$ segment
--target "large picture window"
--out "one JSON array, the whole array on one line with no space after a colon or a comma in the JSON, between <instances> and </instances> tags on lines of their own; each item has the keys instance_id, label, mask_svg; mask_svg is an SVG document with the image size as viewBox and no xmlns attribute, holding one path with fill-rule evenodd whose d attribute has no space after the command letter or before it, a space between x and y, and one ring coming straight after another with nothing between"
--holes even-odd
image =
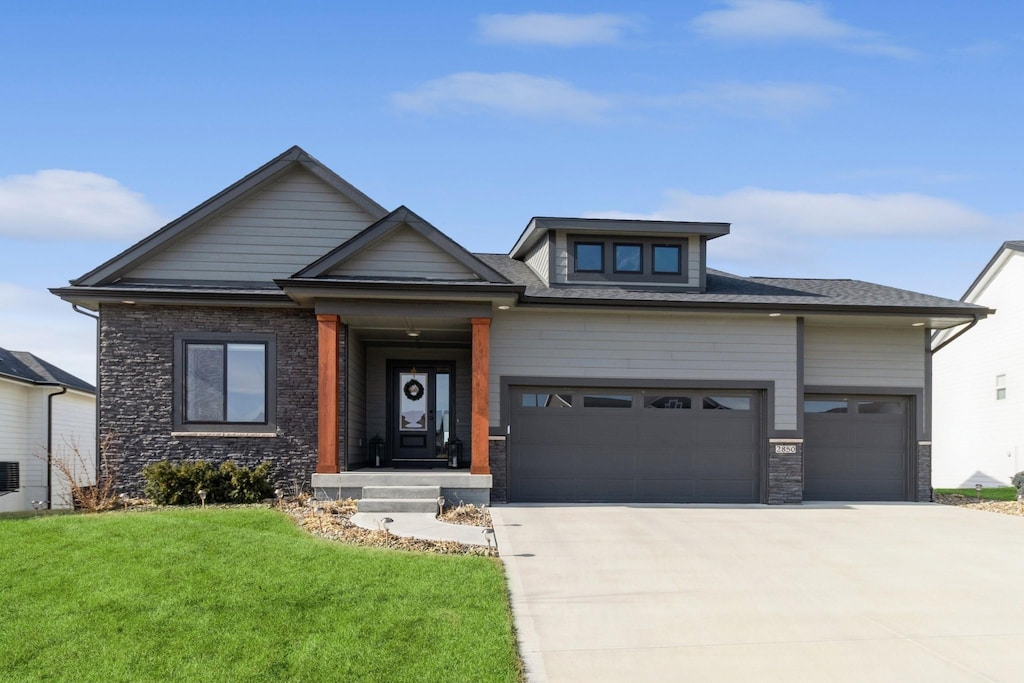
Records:
<instances>
[{"instance_id":1,"label":"large picture window","mask_svg":"<svg viewBox=\"0 0 1024 683\"><path fill-rule=\"evenodd\" d=\"M204 429L221 429L225 426L238 426L246 430L264 431L272 426L274 407L273 387L274 345L272 337L267 335L212 335L181 336L177 339L175 358L175 428L194 431Z\"/></svg>"}]
</instances>

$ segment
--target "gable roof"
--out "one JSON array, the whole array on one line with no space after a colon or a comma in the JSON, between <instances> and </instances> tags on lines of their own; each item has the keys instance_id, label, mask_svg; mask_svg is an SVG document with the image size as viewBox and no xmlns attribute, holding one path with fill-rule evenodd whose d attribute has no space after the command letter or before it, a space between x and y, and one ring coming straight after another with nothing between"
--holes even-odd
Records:
<instances>
[{"instance_id":1,"label":"gable roof","mask_svg":"<svg viewBox=\"0 0 1024 683\"><path fill-rule=\"evenodd\" d=\"M973 302L988 283L1006 258L1013 252L1024 253L1024 241L1012 240L1003 243L967 289L961 299L965 302Z\"/></svg>"},{"instance_id":2,"label":"gable roof","mask_svg":"<svg viewBox=\"0 0 1024 683\"><path fill-rule=\"evenodd\" d=\"M276 179L298 167L305 169L337 191L362 209L374 219L379 219L387 213L384 208L299 147L294 146L203 203L140 241L98 267L70 283L76 286L93 286L109 283L134 268L153 254L180 237L192 231L214 216L219 214L242 199L262 189Z\"/></svg>"},{"instance_id":3,"label":"gable roof","mask_svg":"<svg viewBox=\"0 0 1024 683\"><path fill-rule=\"evenodd\" d=\"M0 348L0 375L27 383L41 385L57 385L89 393L96 394L94 386L30 353Z\"/></svg>"},{"instance_id":4,"label":"gable roof","mask_svg":"<svg viewBox=\"0 0 1024 683\"><path fill-rule=\"evenodd\" d=\"M294 275L294 279L329 277L332 270L352 259L372 246L380 243L389 236L403 227L410 228L454 260L485 282L506 284L510 281L499 272L469 252L460 245L405 206L400 207Z\"/></svg>"}]
</instances>

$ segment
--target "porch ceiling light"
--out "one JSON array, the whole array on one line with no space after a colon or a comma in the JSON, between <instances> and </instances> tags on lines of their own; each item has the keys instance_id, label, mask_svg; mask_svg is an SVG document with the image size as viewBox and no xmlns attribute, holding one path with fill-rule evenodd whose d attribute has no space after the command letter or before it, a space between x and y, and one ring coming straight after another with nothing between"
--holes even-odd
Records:
<instances>
[{"instance_id":1,"label":"porch ceiling light","mask_svg":"<svg viewBox=\"0 0 1024 683\"><path fill-rule=\"evenodd\" d=\"M511 306L507 305L500 305L496 307L500 310L505 311L510 310Z\"/></svg>"},{"instance_id":2,"label":"porch ceiling light","mask_svg":"<svg viewBox=\"0 0 1024 683\"><path fill-rule=\"evenodd\" d=\"M407 336L414 338L419 337L421 333L417 330L411 329L406 332Z\"/></svg>"},{"instance_id":3,"label":"porch ceiling light","mask_svg":"<svg viewBox=\"0 0 1024 683\"><path fill-rule=\"evenodd\" d=\"M769 313L769 317L779 317L783 314L776 312L772 312L774 313Z\"/></svg>"},{"instance_id":4,"label":"porch ceiling light","mask_svg":"<svg viewBox=\"0 0 1024 683\"><path fill-rule=\"evenodd\" d=\"M922 327L926 324L923 322L916 322L911 324L914 327Z\"/></svg>"}]
</instances>

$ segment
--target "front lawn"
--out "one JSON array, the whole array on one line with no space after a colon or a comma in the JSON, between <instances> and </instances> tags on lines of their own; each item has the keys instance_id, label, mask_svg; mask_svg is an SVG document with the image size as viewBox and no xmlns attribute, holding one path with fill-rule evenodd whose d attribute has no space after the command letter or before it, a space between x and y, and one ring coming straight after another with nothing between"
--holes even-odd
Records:
<instances>
[{"instance_id":1,"label":"front lawn","mask_svg":"<svg viewBox=\"0 0 1024 683\"><path fill-rule=\"evenodd\" d=\"M1012 487L1001 487L983 488L981 494L981 498L986 500L1007 501L1016 501L1017 497L1017 493L1016 488ZM934 494L955 495L959 495L974 498L979 497L975 488L964 488L962 489L935 489Z\"/></svg>"},{"instance_id":2,"label":"front lawn","mask_svg":"<svg viewBox=\"0 0 1024 683\"><path fill-rule=\"evenodd\" d=\"M432 555L348 546L310 537L283 514L262 508L179 509L144 512L0 519L0 679L75 681L517 681L521 679L501 563L491 558Z\"/></svg>"}]
</instances>

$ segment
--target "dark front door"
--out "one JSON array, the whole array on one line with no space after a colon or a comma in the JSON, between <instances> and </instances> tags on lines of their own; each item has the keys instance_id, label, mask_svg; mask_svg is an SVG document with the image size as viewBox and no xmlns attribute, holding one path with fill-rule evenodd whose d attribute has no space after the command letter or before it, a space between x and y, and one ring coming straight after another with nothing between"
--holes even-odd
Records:
<instances>
[{"instance_id":1,"label":"dark front door","mask_svg":"<svg viewBox=\"0 0 1024 683\"><path fill-rule=\"evenodd\" d=\"M392 464L397 467L410 466L442 466L446 464L448 442L453 436L454 418L453 365L444 363L409 363L393 362L389 374L391 402L391 450Z\"/></svg>"}]
</instances>

